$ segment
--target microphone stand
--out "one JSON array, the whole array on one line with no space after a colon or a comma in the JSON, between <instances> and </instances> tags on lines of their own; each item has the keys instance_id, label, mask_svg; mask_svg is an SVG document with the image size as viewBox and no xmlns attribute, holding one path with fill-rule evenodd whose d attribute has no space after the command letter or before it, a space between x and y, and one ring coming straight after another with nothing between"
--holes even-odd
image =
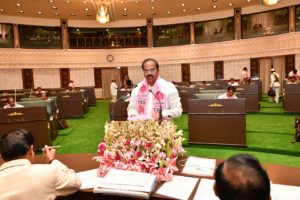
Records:
<instances>
[{"instance_id":1,"label":"microphone stand","mask_svg":"<svg viewBox=\"0 0 300 200\"><path fill-rule=\"evenodd\" d=\"M114 107L115 109L115 104L120 101L123 97L128 95L133 89L137 87L137 84L135 85L131 88L131 90L129 90L123 94L114 102L112 102L112 106L110 116L110 121L112 121L112 119L115 114L115 110Z\"/></svg>"},{"instance_id":2,"label":"microphone stand","mask_svg":"<svg viewBox=\"0 0 300 200\"><path fill-rule=\"evenodd\" d=\"M152 93L155 98L159 103L159 107L160 105L159 110L159 121L158 119L159 125L161 125L162 119L162 106L161 102L153 92L150 88L149 91L151 93Z\"/></svg>"}]
</instances>

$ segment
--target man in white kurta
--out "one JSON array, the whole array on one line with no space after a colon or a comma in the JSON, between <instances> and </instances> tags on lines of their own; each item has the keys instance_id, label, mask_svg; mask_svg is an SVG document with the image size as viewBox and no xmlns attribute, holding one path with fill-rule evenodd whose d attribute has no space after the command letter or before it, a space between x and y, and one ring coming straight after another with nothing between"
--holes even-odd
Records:
<instances>
[{"instance_id":1,"label":"man in white kurta","mask_svg":"<svg viewBox=\"0 0 300 200\"><path fill-rule=\"evenodd\" d=\"M117 85L115 80L113 80L111 81L110 90L112 98L111 102L112 100L112 102L116 102L117 98L118 85Z\"/></svg>"},{"instance_id":2,"label":"man in white kurta","mask_svg":"<svg viewBox=\"0 0 300 200\"><path fill-rule=\"evenodd\" d=\"M237 99L237 95L236 97L235 94L234 94L236 90L235 87L231 85L232 86L228 86L227 91L223 94L219 96L218 95L218 99Z\"/></svg>"},{"instance_id":3,"label":"man in white kurta","mask_svg":"<svg viewBox=\"0 0 300 200\"><path fill-rule=\"evenodd\" d=\"M274 100L277 104L279 102L280 86L280 79L279 74L276 73L274 68L272 68L271 71L271 75L270 79L271 81L270 86L275 92L275 97L269 97L269 101L274 102Z\"/></svg>"},{"instance_id":4,"label":"man in white kurta","mask_svg":"<svg viewBox=\"0 0 300 200\"><path fill-rule=\"evenodd\" d=\"M142 69L144 73L144 80L137 85L137 87L132 90L130 101L128 108L127 108L129 120L140 119L150 119L159 120L160 116L160 112L162 115L162 119L168 119L181 116L182 108L178 91L174 85L174 84L159 77L159 66L156 60L152 59L145 59L142 65Z\"/></svg>"},{"instance_id":5,"label":"man in white kurta","mask_svg":"<svg viewBox=\"0 0 300 200\"><path fill-rule=\"evenodd\" d=\"M16 103L14 98L13 97L9 97L7 101L7 104L2 108L19 108L24 107L24 106L17 103Z\"/></svg>"}]
</instances>

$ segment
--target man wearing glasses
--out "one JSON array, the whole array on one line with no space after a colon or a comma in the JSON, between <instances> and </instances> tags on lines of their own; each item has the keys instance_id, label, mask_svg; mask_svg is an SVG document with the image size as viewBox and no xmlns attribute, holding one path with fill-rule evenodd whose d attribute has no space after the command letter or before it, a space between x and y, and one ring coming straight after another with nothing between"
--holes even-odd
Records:
<instances>
[{"instance_id":1,"label":"man wearing glasses","mask_svg":"<svg viewBox=\"0 0 300 200\"><path fill-rule=\"evenodd\" d=\"M157 61L151 58L145 59L142 64L142 68L144 75L144 80L137 85L132 91L131 95L130 102L127 109L129 120L148 119L152 119L157 120L160 122L165 119L168 119L181 116L182 111L182 107L180 102L180 98L178 92L176 88L172 83L160 78L159 73L159 65Z\"/></svg>"}]
</instances>

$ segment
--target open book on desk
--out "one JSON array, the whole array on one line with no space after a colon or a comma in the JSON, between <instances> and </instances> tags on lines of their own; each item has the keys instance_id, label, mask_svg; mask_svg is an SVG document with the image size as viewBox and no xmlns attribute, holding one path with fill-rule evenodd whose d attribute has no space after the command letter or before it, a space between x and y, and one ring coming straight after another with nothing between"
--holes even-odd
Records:
<instances>
[{"instance_id":1,"label":"open book on desk","mask_svg":"<svg viewBox=\"0 0 300 200\"><path fill-rule=\"evenodd\" d=\"M216 167L216 160L214 159L201 158L197 157L190 156L187 160L182 171L183 174L187 174L191 175L200 176L213 177L214 172Z\"/></svg>"},{"instance_id":2,"label":"open book on desk","mask_svg":"<svg viewBox=\"0 0 300 200\"><path fill-rule=\"evenodd\" d=\"M116 195L125 196L145 198L149 198L151 193L156 185L156 176L148 173L139 172L122 170L115 169L111 169L104 178L100 180L98 184L94 189L94 193L100 193Z\"/></svg>"}]
</instances>

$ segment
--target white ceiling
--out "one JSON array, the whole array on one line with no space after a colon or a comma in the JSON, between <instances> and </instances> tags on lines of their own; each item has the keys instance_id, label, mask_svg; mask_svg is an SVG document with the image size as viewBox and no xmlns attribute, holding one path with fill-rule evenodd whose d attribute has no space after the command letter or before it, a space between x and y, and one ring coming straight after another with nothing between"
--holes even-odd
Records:
<instances>
[{"instance_id":1,"label":"white ceiling","mask_svg":"<svg viewBox=\"0 0 300 200\"><path fill-rule=\"evenodd\" d=\"M101 0L104 4L108 5L110 16L112 21L129 19L164 18L202 14L209 12L213 12L248 6L261 5L262 0L251 0L250 2L247 0ZM11 16L45 18L55 19L84 20L95 20L96 10L96 2L99 0L51 0L31 0L0 0L0 15L6 15ZM16 5L20 3L20 7ZM212 7L216 5L216 9ZM23 13L18 12L23 10ZM38 12L42 12L39 15Z\"/></svg>"}]
</instances>

